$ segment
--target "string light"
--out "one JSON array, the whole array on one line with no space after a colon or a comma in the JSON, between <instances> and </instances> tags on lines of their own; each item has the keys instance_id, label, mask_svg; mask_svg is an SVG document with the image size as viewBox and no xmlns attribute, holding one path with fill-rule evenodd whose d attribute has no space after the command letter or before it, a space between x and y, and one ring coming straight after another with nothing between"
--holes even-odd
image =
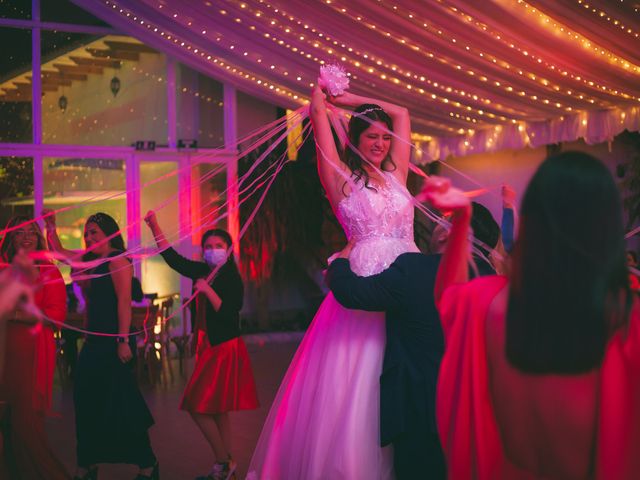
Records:
<instances>
[{"instance_id":1,"label":"string light","mask_svg":"<svg viewBox=\"0 0 640 480\"><path fill-rule=\"evenodd\" d=\"M579 76L572 75L567 71L559 68L521 48L515 43L506 41L501 32L490 31L486 25L474 20L472 16L459 10L454 7L449 7L451 12L460 16L464 21L473 22L481 35L484 32L489 34L504 45L521 53L526 57L528 57L537 64L545 67L554 72L560 71L563 76L568 76L579 81L581 80ZM628 99L640 100L640 98L634 96L627 93L621 93L608 88L595 82L591 83L583 78L582 83L588 87L594 87L598 90L604 90L611 95ZM512 67L508 62L497 58L488 53L476 51L479 57L491 62L495 65L510 71ZM436 33L440 36L444 35L443 31L430 26L425 22L421 25L426 29ZM532 72L521 72L520 74L536 81L536 74ZM538 81L545 87L549 85L549 80L541 77ZM457 43L455 38L451 37L446 39L452 43ZM475 50L467 44L464 49L468 51ZM553 89L561 89L560 85L554 84ZM589 103L595 103L596 99L588 98ZM608 107L612 104L602 103L601 107ZM413 19L414 14L408 14L412 16L407 18ZM420 24L420 19L413 23ZM403 12L395 12L400 16ZM530 99L538 100L531 96Z\"/></svg>"},{"instance_id":2,"label":"string light","mask_svg":"<svg viewBox=\"0 0 640 480\"><path fill-rule=\"evenodd\" d=\"M226 74L231 74L245 81L251 81L256 85L283 96L289 97L293 101L299 103L304 103L296 93L280 85L273 84L265 79L260 78L250 72L246 72L237 66L229 62L225 62L206 54L206 52L187 42L178 40L168 32L166 33L158 26L151 23L147 22L145 26L150 32L155 34L167 41L177 44L180 42L180 46L190 53L208 61L210 66L222 71ZM118 7L116 3L109 0L105 0L106 5L118 10L123 15L130 16L132 13ZM221 15L227 15L226 10L220 10ZM178 19L178 13L174 13L173 18Z\"/></svg>"},{"instance_id":3,"label":"string light","mask_svg":"<svg viewBox=\"0 0 640 480\"><path fill-rule=\"evenodd\" d=\"M339 47L343 49L347 49L346 45L342 44L336 40L334 40L328 35L311 28L311 31L316 34L319 39L323 39L328 42L334 45L334 48L324 47L327 53L331 55L335 54L336 59L347 58L347 63L353 65L366 73L376 75L378 70L372 66L351 60L342 54L337 54L333 49ZM361 56L363 59L377 62L377 65L382 65L387 68L397 70L397 67L392 66L385 64L380 60L376 60L375 56L357 52L352 47L349 51ZM287 17L299 25L303 25L303 22L296 20L294 16L290 16L284 11L279 11L283 17ZM404 86L410 85L408 89L414 89L422 94L428 93L424 89L408 83ZM315 40L308 45L318 48L323 48L323 46L319 41ZM452 132L456 130L444 124L437 124L440 129L444 129ZM282 32L287 34L286 28L294 35L298 35L292 28L288 27L282 27ZM401 80L396 77L392 77L391 80L394 84L399 84ZM458 108L464 108L460 102L451 103ZM444 102L445 97L437 96L434 98ZM261 2L264 7L271 8L269 3ZM477 119L471 119L471 117L465 117L469 121L477 122ZM270 33L269 38L277 40L277 37ZM371 82L363 79L364 83L368 83L372 86L376 85ZM508 120L503 116L493 116L504 120ZM431 82L422 76L422 81ZM403 72L406 77L412 74ZM445 86L440 86L439 89L445 89ZM438 87L437 81L434 86ZM412 76L418 78L417 74ZM523 115L525 112L518 112ZM265 15L262 12L261 17ZM307 24L305 28L309 28ZM321 64L325 62L320 61Z\"/></svg>"},{"instance_id":4,"label":"string light","mask_svg":"<svg viewBox=\"0 0 640 480\"><path fill-rule=\"evenodd\" d=\"M545 59L532 48L526 48L499 32L495 32L461 9L436 0L434 6L462 20L495 40L497 44L521 54L523 61L519 64L501 59L489 51L483 51L403 6L399 8L389 0L378 0L377 5L381 5L448 45L444 53L425 49L423 43L370 21L360 12L354 15L349 4L341 1L326 2L323 6L367 28L411 53L398 56L417 55L451 69L453 77L464 76L481 86L475 94L456 85L434 79L428 72L413 71L389 61L376 54L346 45L332 34L320 30L310 21L303 21L280 7L261 0L252 5L236 0L223 0L214 3L208 2L212 14L225 17L223 25L233 22L244 27L242 31L211 32L211 18L199 25L199 19L186 18L182 12L170 12L169 16L177 15L175 21L192 26L192 31L199 32L229 53L224 59L206 56L207 61L228 74L234 74L250 80L253 84L304 103L304 91L315 82L315 71L311 79L307 69L293 71L296 55L306 64L338 61L346 64L353 79L363 86L377 88L384 84L401 88L411 97L423 99L422 104L437 102L441 107L425 111L413 121L441 132L460 133L460 123L473 124L474 128L499 123L517 125L526 118L538 116L546 119L551 111L578 112L585 108L609 108L619 103L604 96L640 101L638 97L617 87L610 87L601 80L578 75ZM186 50L190 55L205 55L201 48L183 39L178 40L147 23L146 28ZM265 40L289 53L292 64L271 62L267 48L261 53ZM593 52L600 58L613 61L607 56L613 54L588 38L579 46ZM540 17L542 24L550 28L569 30L549 17ZM238 51L238 45L250 43L247 34L254 36L254 50ZM621 63L623 58L618 56L618 67L632 72L635 67L632 62ZM254 72L263 71L266 63L270 77L257 78ZM484 71L477 70L477 59L493 67ZM520 0L511 9L530 8L524 0ZM512 80L496 77L496 68L504 71ZM236 58L242 58L244 70L234 63ZM541 15L535 8L529 14ZM568 87L567 80L575 82ZM444 119L445 115L455 122Z\"/></svg>"},{"instance_id":5,"label":"string light","mask_svg":"<svg viewBox=\"0 0 640 480\"><path fill-rule=\"evenodd\" d=\"M619 28L626 33L636 38L639 38L639 33L634 31L633 29L629 27L624 25L621 20L615 18L604 10L600 8L596 8L590 5L582 0L576 0L578 4L583 6L586 10L591 12L595 15L600 19L604 20L610 23L615 27ZM638 12L638 8L637 6L633 8L635 12Z\"/></svg>"},{"instance_id":6,"label":"string light","mask_svg":"<svg viewBox=\"0 0 640 480\"><path fill-rule=\"evenodd\" d=\"M491 114L490 113L489 118L499 118L504 121L507 120L505 117L496 116L496 115ZM559 107L558 104L559 102L556 101L552 103L558 108L562 107L562 103ZM551 103L547 98L547 102L544 102L544 100L541 100L542 103L546 103L544 104L547 105ZM493 104L494 108L496 108L500 109L501 105L497 105ZM484 81L487 79L481 76L481 80ZM484 99L485 102L489 103L488 99ZM432 57L434 56L430 52L429 56ZM521 96L522 96L522 92L521 92L517 94ZM570 111L569 109L572 107L567 107L567 110ZM510 121L514 121L513 117ZM357 17L360 19L362 19L362 17ZM411 75L409 71L408 75ZM411 85L411 88L413 88L413 85ZM557 85L555 88L559 88ZM382 76L380 77L383 79L384 79ZM367 56L365 55L364 55L365 57ZM474 74L474 72L471 73ZM524 113L521 114L524 115ZM459 115L456 116L459 117ZM262 3L264 3L263 1ZM300 23L299 21L298 23ZM374 25L373 27L375 27ZM378 63L380 63L379 61ZM507 88L506 86L505 88ZM419 89L418 91L420 91ZM591 103L593 103L592 101ZM537 96L536 97L537 99ZM595 100L594 101L595 103Z\"/></svg>"}]
</instances>

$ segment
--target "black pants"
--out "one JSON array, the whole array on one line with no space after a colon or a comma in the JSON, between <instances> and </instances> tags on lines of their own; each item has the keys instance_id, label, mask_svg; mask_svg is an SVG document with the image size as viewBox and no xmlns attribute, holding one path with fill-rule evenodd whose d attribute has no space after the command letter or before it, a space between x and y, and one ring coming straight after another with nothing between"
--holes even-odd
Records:
<instances>
[{"instance_id":1,"label":"black pants","mask_svg":"<svg viewBox=\"0 0 640 480\"><path fill-rule=\"evenodd\" d=\"M404 433L393 442L394 450L394 467L397 480L412 480L421 478L425 478L437 480L446 480L446 466L444 457L437 434L414 431Z\"/></svg>"}]
</instances>

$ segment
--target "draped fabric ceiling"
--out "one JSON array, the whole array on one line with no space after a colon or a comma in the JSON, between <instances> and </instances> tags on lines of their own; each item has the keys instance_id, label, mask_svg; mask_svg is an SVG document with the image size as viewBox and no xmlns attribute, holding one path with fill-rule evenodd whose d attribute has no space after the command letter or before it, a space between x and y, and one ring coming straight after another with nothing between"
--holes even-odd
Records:
<instances>
[{"instance_id":1,"label":"draped fabric ceiling","mask_svg":"<svg viewBox=\"0 0 640 480\"><path fill-rule=\"evenodd\" d=\"M419 161L490 151L584 139L588 144L610 140L623 130L640 130L640 2L601 0L323 0L73 0L83 8L130 35L204 73L278 105L294 109L305 103L322 63L340 63L350 72L352 92L395 102L410 108L415 139L426 152Z\"/></svg>"}]
</instances>

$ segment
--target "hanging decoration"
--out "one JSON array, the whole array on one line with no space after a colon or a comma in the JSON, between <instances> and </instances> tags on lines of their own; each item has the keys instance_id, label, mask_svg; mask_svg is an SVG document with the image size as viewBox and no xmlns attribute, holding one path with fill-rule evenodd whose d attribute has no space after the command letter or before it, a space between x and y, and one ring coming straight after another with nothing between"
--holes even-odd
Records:
<instances>
[{"instance_id":1,"label":"hanging decoration","mask_svg":"<svg viewBox=\"0 0 640 480\"><path fill-rule=\"evenodd\" d=\"M116 97L121 87L121 80L116 76L115 76L111 79L110 84L110 89L114 97Z\"/></svg>"},{"instance_id":2,"label":"hanging decoration","mask_svg":"<svg viewBox=\"0 0 640 480\"><path fill-rule=\"evenodd\" d=\"M59 97L58 101L58 105L60 109L64 114L66 110L68 105L68 101L67 97L63 94L63 95Z\"/></svg>"}]
</instances>

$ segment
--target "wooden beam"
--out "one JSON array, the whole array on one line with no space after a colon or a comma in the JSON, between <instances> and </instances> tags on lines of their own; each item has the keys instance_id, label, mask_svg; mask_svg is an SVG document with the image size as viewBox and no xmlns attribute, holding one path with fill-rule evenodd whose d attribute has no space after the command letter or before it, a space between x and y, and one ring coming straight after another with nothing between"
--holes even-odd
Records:
<instances>
[{"instance_id":1,"label":"wooden beam","mask_svg":"<svg viewBox=\"0 0 640 480\"><path fill-rule=\"evenodd\" d=\"M54 64L54 67L66 74L66 72L84 74L103 74L103 68L96 66L82 65Z\"/></svg>"},{"instance_id":2,"label":"wooden beam","mask_svg":"<svg viewBox=\"0 0 640 480\"><path fill-rule=\"evenodd\" d=\"M104 49L86 48L85 50L91 54L95 57L100 58L104 58L116 60L135 61L139 61L139 53L130 51L114 50L110 49L106 50Z\"/></svg>"},{"instance_id":3,"label":"wooden beam","mask_svg":"<svg viewBox=\"0 0 640 480\"><path fill-rule=\"evenodd\" d=\"M69 86L73 85L71 79L64 77L60 75L61 76L55 77L48 77L42 76L42 83L44 84L65 86ZM28 78L31 82L31 76L27 76L26 78Z\"/></svg>"},{"instance_id":4,"label":"wooden beam","mask_svg":"<svg viewBox=\"0 0 640 480\"><path fill-rule=\"evenodd\" d=\"M44 79L55 78L59 78L71 80L86 81L88 77L87 74L83 74L68 72L62 73L58 71L42 71L42 78Z\"/></svg>"},{"instance_id":5,"label":"wooden beam","mask_svg":"<svg viewBox=\"0 0 640 480\"><path fill-rule=\"evenodd\" d=\"M80 65L98 66L101 67L119 69L121 65L120 61L106 58L90 58L86 57L70 56L69 58L77 64Z\"/></svg>"},{"instance_id":6,"label":"wooden beam","mask_svg":"<svg viewBox=\"0 0 640 480\"><path fill-rule=\"evenodd\" d=\"M130 51L142 53L157 53L159 52L143 44L123 42L121 41L105 40L104 43L112 49L117 50Z\"/></svg>"},{"instance_id":7,"label":"wooden beam","mask_svg":"<svg viewBox=\"0 0 640 480\"><path fill-rule=\"evenodd\" d=\"M31 83L29 82L13 82L13 86L14 84L18 90L26 90L31 91Z\"/></svg>"},{"instance_id":8,"label":"wooden beam","mask_svg":"<svg viewBox=\"0 0 640 480\"><path fill-rule=\"evenodd\" d=\"M5 102L14 102L18 103L23 102L31 102L31 94L27 95L11 94L12 95L6 94L8 95L0 95L0 103Z\"/></svg>"}]
</instances>

